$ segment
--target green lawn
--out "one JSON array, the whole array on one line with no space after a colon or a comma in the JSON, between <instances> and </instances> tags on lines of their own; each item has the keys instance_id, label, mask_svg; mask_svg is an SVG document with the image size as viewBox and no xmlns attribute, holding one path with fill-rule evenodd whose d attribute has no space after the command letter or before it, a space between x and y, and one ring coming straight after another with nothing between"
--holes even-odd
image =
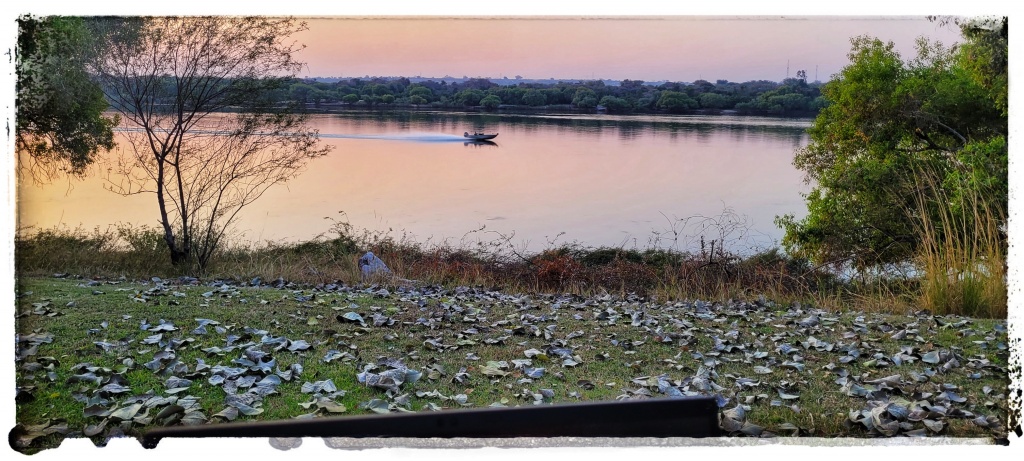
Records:
<instances>
[{"instance_id":1,"label":"green lawn","mask_svg":"<svg viewBox=\"0 0 1024 461\"><path fill-rule=\"evenodd\" d=\"M777 305L765 300L658 304L609 296L588 298L537 294L521 296L463 288L370 289L291 287L284 288L145 282L31 277L17 280L17 440L26 452L54 446L64 437L92 437L98 444L114 436L134 436L164 425L333 417L392 412L696 395L720 395L723 429L730 435L844 437L904 436L1006 437L1008 383L1006 321L934 316L822 311L807 306Z\"/></svg>"}]
</instances>

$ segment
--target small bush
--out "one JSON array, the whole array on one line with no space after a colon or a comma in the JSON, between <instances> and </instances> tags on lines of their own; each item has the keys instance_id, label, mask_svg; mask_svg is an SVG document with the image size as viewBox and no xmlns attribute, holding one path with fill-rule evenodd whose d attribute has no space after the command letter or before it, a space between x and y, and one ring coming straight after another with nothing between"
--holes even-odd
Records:
<instances>
[{"instance_id":1,"label":"small bush","mask_svg":"<svg viewBox=\"0 0 1024 461\"><path fill-rule=\"evenodd\" d=\"M21 229L15 239L15 263L17 271L61 273L72 273L84 275L117 276L129 274L143 276L157 273L170 274L174 272L170 266L169 260L156 242L160 238L158 233L147 228L133 228L122 224L105 229L95 228L90 232L80 228L71 229L63 226L40 230Z\"/></svg>"}]
</instances>

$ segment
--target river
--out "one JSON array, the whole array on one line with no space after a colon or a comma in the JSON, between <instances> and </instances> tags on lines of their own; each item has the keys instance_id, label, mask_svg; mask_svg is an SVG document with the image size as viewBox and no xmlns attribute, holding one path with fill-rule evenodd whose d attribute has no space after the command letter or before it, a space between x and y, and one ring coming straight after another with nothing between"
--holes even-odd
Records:
<instances>
[{"instance_id":1,"label":"river","mask_svg":"<svg viewBox=\"0 0 1024 461\"><path fill-rule=\"evenodd\" d=\"M334 151L310 163L297 179L273 188L242 212L233 236L236 241L302 241L330 231L332 219L349 222L354 228L382 232L423 243L469 244L504 237L517 246L535 251L557 244L574 242L589 246L693 249L699 235L725 241L736 251L745 252L774 246L783 234L773 223L775 216L790 213L802 218L806 213L801 194L809 189L791 162L795 150L807 144L809 120L726 115L700 116L571 114L497 114L393 111L316 114L311 121ZM61 226L91 228L121 223L158 226L157 204L152 194L126 197L104 190L103 161L86 180L37 185L24 177L19 185L18 209L19 227L24 230ZM499 133L493 144L465 143L461 133L476 130Z\"/></svg>"}]
</instances>

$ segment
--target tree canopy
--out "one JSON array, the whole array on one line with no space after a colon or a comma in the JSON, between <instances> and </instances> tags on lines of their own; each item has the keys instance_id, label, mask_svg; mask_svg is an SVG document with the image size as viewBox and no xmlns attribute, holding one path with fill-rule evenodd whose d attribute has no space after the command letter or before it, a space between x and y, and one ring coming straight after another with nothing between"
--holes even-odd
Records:
<instances>
[{"instance_id":1,"label":"tree canopy","mask_svg":"<svg viewBox=\"0 0 1024 461\"><path fill-rule=\"evenodd\" d=\"M459 82L424 80L413 83L407 78L374 77L369 79L334 79L324 78L291 80L286 88L273 93L274 100L282 104L292 102L321 108L340 103L364 107L386 104L396 107L429 105L433 108L483 107L483 101L489 96L496 96L501 105L562 110L595 109L599 104L611 112L625 113L662 111L680 113L698 110L725 111L732 110L745 114L796 116L815 115L824 105L824 99L820 97L820 83L798 78L788 79L782 82L763 81L733 82L719 80L713 83L701 80L693 83L668 82L654 85L634 80L624 80L618 85L607 85L600 81L579 81L523 82L512 85L498 85L485 79L469 79Z\"/></svg>"},{"instance_id":2,"label":"tree canopy","mask_svg":"<svg viewBox=\"0 0 1024 461\"><path fill-rule=\"evenodd\" d=\"M108 104L98 84L91 80L86 68L89 61L95 54L95 43L84 21L80 18L53 16L38 18L23 16L18 19L19 27L16 54L16 147L21 169L39 179L52 179L62 173L72 176L82 176L100 150L111 150L114 146L112 127L116 124L116 119L102 115Z\"/></svg>"},{"instance_id":3,"label":"tree canopy","mask_svg":"<svg viewBox=\"0 0 1024 461\"><path fill-rule=\"evenodd\" d=\"M869 37L853 37L849 64L820 91L828 103L809 130L811 142L795 156L795 165L806 173L806 180L814 187L806 197L808 215L800 221L789 215L776 220L787 231L783 241L788 250L822 263L847 262L861 268L907 261L917 254L921 240L919 221L936 220L942 206L966 216L977 203L964 203L964 197L983 197L983 206L998 212L1005 224L1008 194L1007 171L1008 166L1006 92L1006 18L985 24L974 21L960 22L966 42L953 48L919 39L916 58L905 61L890 43ZM921 195L950 197L949 203L932 203L931 208L921 211L918 200ZM924 175L938 178L933 184L923 180Z\"/></svg>"}]
</instances>

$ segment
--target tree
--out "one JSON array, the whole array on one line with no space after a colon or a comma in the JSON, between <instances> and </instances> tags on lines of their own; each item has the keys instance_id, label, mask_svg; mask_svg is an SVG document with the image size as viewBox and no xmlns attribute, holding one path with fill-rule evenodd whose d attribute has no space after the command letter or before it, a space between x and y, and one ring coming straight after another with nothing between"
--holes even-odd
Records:
<instances>
[{"instance_id":1,"label":"tree","mask_svg":"<svg viewBox=\"0 0 1024 461\"><path fill-rule=\"evenodd\" d=\"M486 78L473 78L465 80L460 86L465 89L486 90L499 85L492 82Z\"/></svg>"},{"instance_id":2,"label":"tree","mask_svg":"<svg viewBox=\"0 0 1024 461\"><path fill-rule=\"evenodd\" d=\"M292 99L298 103L305 105L304 104L313 100L316 89L311 85L304 83L298 83L290 86L289 90Z\"/></svg>"},{"instance_id":3,"label":"tree","mask_svg":"<svg viewBox=\"0 0 1024 461\"><path fill-rule=\"evenodd\" d=\"M606 107L607 110L611 112L620 112L632 110L631 104L625 99L613 96L605 96L600 99L599 105Z\"/></svg>"},{"instance_id":4,"label":"tree","mask_svg":"<svg viewBox=\"0 0 1024 461\"><path fill-rule=\"evenodd\" d=\"M962 46L958 57L960 66L980 85L988 91L988 96L998 108L1002 110L1005 117L1008 113L1008 17L965 18L953 17L929 17L931 21L936 21L943 26L947 26L951 23L959 27L966 41Z\"/></svg>"},{"instance_id":5,"label":"tree","mask_svg":"<svg viewBox=\"0 0 1024 461\"><path fill-rule=\"evenodd\" d=\"M950 212L967 216L973 211L958 203L958 197L982 197L984 206L1005 219L1008 195L1006 138L1008 121L1000 101L1006 101L997 84L986 88L984 81L997 82L1006 76L990 75L1006 68L971 59L990 59L1000 53L975 54L980 40L965 33L966 45L953 50L932 42L919 41L917 58L905 62L890 44L868 37L853 38L850 62L835 79L824 86L821 93L828 101L809 130L811 143L797 153L794 163L814 186L806 198L809 214L799 222L789 215L776 220L787 231L783 241L788 250L821 263L842 261L863 268L907 261L916 255L922 243L921 223L942 230L938 216ZM944 203L934 201L922 211L919 196L952 197ZM917 175L921 172L939 178L936 184L927 184Z\"/></svg>"},{"instance_id":6,"label":"tree","mask_svg":"<svg viewBox=\"0 0 1024 461\"><path fill-rule=\"evenodd\" d=\"M497 96L493 95L488 95L480 100L480 105L484 108L488 110L492 110L498 108L501 103L501 99Z\"/></svg>"},{"instance_id":7,"label":"tree","mask_svg":"<svg viewBox=\"0 0 1024 461\"><path fill-rule=\"evenodd\" d=\"M412 97L417 97L422 98L423 102L417 104L423 104L427 102L431 101L434 95L432 90L424 86L418 84L414 84L409 87L407 93L411 100Z\"/></svg>"},{"instance_id":8,"label":"tree","mask_svg":"<svg viewBox=\"0 0 1024 461\"><path fill-rule=\"evenodd\" d=\"M597 96L595 92L589 88L581 87L575 91L575 94L572 100L573 105L579 108L595 108L598 102Z\"/></svg>"},{"instance_id":9,"label":"tree","mask_svg":"<svg viewBox=\"0 0 1024 461\"><path fill-rule=\"evenodd\" d=\"M481 99L483 99L485 95L482 90L474 89L468 89L459 92L455 96L456 102L464 106L476 106L480 104Z\"/></svg>"},{"instance_id":10,"label":"tree","mask_svg":"<svg viewBox=\"0 0 1024 461\"><path fill-rule=\"evenodd\" d=\"M715 93L702 93L699 99L700 106L703 108L712 109L725 109L730 107L730 101L727 96Z\"/></svg>"},{"instance_id":11,"label":"tree","mask_svg":"<svg viewBox=\"0 0 1024 461\"><path fill-rule=\"evenodd\" d=\"M698 104L697 101L691 98L684 93L676 91L663 91L657 103L657 107L673 112L682 112L688 110L697 108Z\"/></svg>"},{"instance_id":12,"label":"tree","mask_svg":"<svg viewBox=\"0 0 1024 461\"><path fill-rule=\"evenodd\" d=\"M23 16L17 20L19 28L16 56L17 81L16 86L16 148L20 169L40 180L53 179L62 173L72 176L81 177L100 151L111 150L114 146L112 129L117 120L103 115L108 106L100 87L90 79L86 69L86 64L95 51L95 42L81 18L51 16L42 18Z\"/></svg>"},{"instance_id":13,"label":"tree","mask_svg":"<svg viewBox=\"0 0 1024 461\"><path fill-rule=\"evenodd\" d=\"M529 106L541 106L547 104L547 98L543 92L539 90L535 89L528 89L522 97L522 102Z\"/></svg>"},{"instance_id":14,"label":"tree","mask_svg":"<svg viewBox=\"0 0 1024 461\"><path fill-rule=\"evenodd\" d=\"M195 264L203 270L239 212L261 196L270 187L295 177L308 160L325 154L329 149L319 145L318 132L305 126L306 115L274 105L268 95L287 84L291 75L302 66L292 58L299 46L287 38L306 26L291 19L265 18L151 17L102 19L106 51L95 64L94 72L100 80L113 107L126 121L127 152L123 156L110 181L110 189L121 194L153 193L156 200L164 239L174 265Z\"/></svg>"},{"instance_id":15,"label":"tree","mask_svg":"<svg viewBox=\"0 0 1024 461\"><path fill-rule=\"evenodd\" d=\"M365 91L367 91L374 96L380 96L389 95L393 94L392 90L389 86L384 84L376 83L368 86Z\"/></svg>"},{"instance_id":16,"label":"tree","mask_svg":"<svg viewBox=\"0 0 1024 461\"><path fill-rule=\"evenodd\" d=\"M701 93L705 93L713 91L716 86L705 80L701 79L693 82L691 86Z\"/></svg>"}]
</instances>

